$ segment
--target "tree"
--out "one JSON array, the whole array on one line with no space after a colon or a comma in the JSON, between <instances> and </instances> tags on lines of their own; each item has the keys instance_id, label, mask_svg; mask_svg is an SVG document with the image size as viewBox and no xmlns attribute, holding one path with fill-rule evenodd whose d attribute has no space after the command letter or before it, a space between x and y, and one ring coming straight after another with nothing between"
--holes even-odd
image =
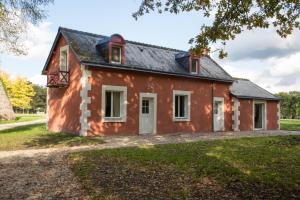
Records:
<instances>
[{"instance_id":1,"label":"tree","mask_svg":"<svg viewBox=\"0 0 300 200\"><path fill-rule=\"evenodd\" d=\"M219 50L219 57L223 59L227 54L224 50L227 41L235 39L236 36L246 30L250 30L256 28L268 28L273 27L280 36L284 38L291 34L294 29L299 29L300 25L299 19L300 17L300 0L163 0L143 0L138 11L132 14L135 19L145 14L155 10L160 13L164 12L168 12L176 14L183 12L197 11L202 13L204 17L212 17L213 21L211 25L203 24L200 33L189 41L192 45L191 51L199 55L205 49L211 51L210 45L214 43L222 44Z\"/></svg>"},{"instance_id":2,"label":"tree","mask_svg":"<svg viewBox=\"0 0 300 200\"><path fill-rule=\"evenodd\" d=\"M4 51L18 55L22 54L26 54L26 50L22 42L24 34L27 30L28 23L36 24L45 18L45 11L43 7L54 1L52 0L0 0L0 53Z\"/></svg>"},{"instance_id":3,"label":"tree","mask_svg":"<svg viewBox=\"0 0 300 200\"><path fill-rule=\"evenodd\" d=\"M294 91L290 92L281 92L277 94L281 99L281 117L285 119L300 119L300 92Z\"/></svg>"},{"instance_id":4,"label":"tree","mask_svg":"<svg viewBox=\"0 0 300 200\"><path fill-rule=\"evenodd\" d=\"M31 102L34 95L35 97L35 92L32 83L29 82L26 78L20 77L13 79L10 78L9 74L6 73L2 71L0 71L0 76L4 87L14 109L20 109L22 110L31 108Z\"/></svg>"},{"instance_id":5,"label":"tree","mask_svg":"<svg viewBox=\"0 0 300 200\"><path fill-rule=\"evenodd\" d=\"M33 85L33 88L35 92L35 96L32 98L31 105L31 109L35 111L39 111L44 112L46 111L46 101L47 89L44 87L37 85Z\"/></svg>"},{"instance_id":6,"label":"tree","mask_svg":"<svg viewBox=\"0 0 300 200\"><path fill-rule=\"evenodd\" d=\"M31 104L32 98L35 94L35 92L31 83L26 79L21 77L17 77L13 82L12 87L11 94L9 94L10 99L12 104L14 108L18 109L22 109L22 110L31 108Z\"/></svg>"}]
</instances>

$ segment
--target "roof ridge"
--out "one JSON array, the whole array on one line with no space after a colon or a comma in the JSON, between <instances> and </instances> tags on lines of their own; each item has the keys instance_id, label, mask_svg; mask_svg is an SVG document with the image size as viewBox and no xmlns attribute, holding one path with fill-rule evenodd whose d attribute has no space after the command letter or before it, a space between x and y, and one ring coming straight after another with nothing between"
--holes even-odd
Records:
<instances>
[{"instance_id":1,"label":"roof ridge","mask_svg":"<svg viewBox=\"0 0 300 200\"><path fill-rule=\"evenodd\" d=\"M232 78L236 80L241 80L250 81L250 80L246 78L234 77Z\"/></svg>"},{"instance_id":2,"label":"roof ridge","mask_svg":"<svg viewBox=\"0 0 300 200\"><path fill-rule=\"evenodd\" d=\"M124 40L132 44L144 46L155 48L157 48L161 49L174 51L181 52L188 52L186 51L177 49L168 47L164 47L162 46L156 45L140 42L128 40ZM91 35L97 37L103 37L107 38L110 36L106 36L98 34L82 31L77 30L64 27L59 27L59 30L64 30L77 33L86 34Z\"/></svg>"}]
</instances>

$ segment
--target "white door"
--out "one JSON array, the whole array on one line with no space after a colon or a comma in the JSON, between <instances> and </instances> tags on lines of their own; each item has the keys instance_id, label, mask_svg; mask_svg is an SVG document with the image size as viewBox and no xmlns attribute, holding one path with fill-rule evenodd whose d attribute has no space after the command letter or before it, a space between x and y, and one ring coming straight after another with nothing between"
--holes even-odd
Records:
<instances>
[{"instance_id":1,"label":"white door","mask_svg":"<svg viewBox=\"0 0 300 200\"><path fill-rule=\"evenodd\" d=\"M224 99L222 98L214 98L213 110L214 126L214 131L224 131Z\"/></svg>"},{"instance_id":2,"label":"white door","mask_svg":"<svg viewBox=\"0 0 300 200\"><path fill-rule=\"evenodd\" d=\"M141 134L152 134L154 131L154 99L152 98L146 97L142 97L142 100L140 108L141 120Z\"/></svg>"}]
</instances>

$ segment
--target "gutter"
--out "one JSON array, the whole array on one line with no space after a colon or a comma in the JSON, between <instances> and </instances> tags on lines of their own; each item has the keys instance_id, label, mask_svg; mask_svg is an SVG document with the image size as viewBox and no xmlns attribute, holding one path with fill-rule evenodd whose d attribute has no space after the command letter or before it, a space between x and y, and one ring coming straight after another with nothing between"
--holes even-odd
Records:
<instances>
[{"instance_id":1,"label":"gutter","mask_svg":"<svg viewBox=\"0 0 300 200\"><path fill-rule=\"evenodd\" d=\"M261 97L251 96L245 96L235 95L231 93L231 95L239 99L251 99L264 100L268 100L281 101L281 98L278 97L274 98Z\"/></svg>"}]
</instances>

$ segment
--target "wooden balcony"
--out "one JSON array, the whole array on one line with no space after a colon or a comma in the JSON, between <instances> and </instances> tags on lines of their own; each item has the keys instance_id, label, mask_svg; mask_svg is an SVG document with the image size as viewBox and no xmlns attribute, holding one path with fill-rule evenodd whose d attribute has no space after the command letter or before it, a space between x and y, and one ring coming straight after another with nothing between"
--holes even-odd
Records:
<instances>
[{"instance_id":1,"label":"wooden balcony","mask_svg":"<svg viewBox=\"0 0 300 200\"><path fill-rule=\"evenodd\" d=\"M69 71L58 71L56 72L51 72L47 74L47 87L57 88L61 88L66 87L69 85Z\"/></svg>"}]
</instances>

